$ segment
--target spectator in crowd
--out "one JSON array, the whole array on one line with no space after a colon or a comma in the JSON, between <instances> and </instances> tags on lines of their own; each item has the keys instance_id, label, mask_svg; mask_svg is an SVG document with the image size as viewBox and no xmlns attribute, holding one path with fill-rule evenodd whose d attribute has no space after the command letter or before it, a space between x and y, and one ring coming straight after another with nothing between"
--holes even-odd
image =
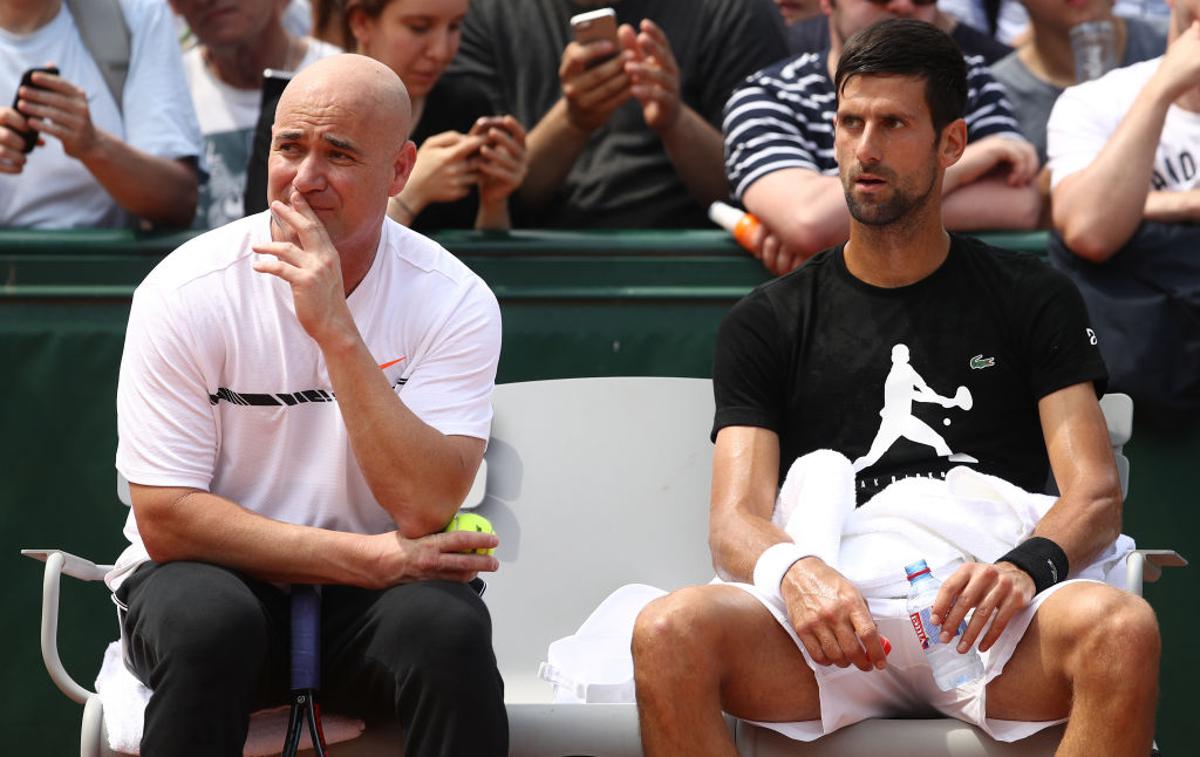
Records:
<instances>
[{"instance_id":1,"label":"spectator in crowd","mask_svg":"<svg viewBox=\"0 0 1200 757\"><path fill-rule=\"evenodd\" d=\"M80 31L80 23L65 0L9 0L0 4L0 97L17 99L15 108L0 104L0 227L56 228L128 226L132 217L157 226L187 226L195 212L198 176L196 161L202 146L193 108L187 97L170 12L159 0L121 0L111 21L129 30L127 65L127 73L113 89L106 81ZM31 84L18 87L27 69L56 65L60 74L34 73ZM25 153L22 131L35 133L37 146ZM81 11L90 15L96 11L84 6Z\"/></svg>"},{"instance_id":2,"label":"spectator in crowd","mask_svg":"<svg viewBox=\"0 0 1200 757\"><path fill-rule=\"evenodd\" d=\"M1160 643L1154 612L1142 598L1091 578L1119 562L1120 484L1097 394L1104 387L1104 364L1087 337L1087 312L1070 281L1038 260L945 232L936 186L965 148L966 68L956 44L929 24L894 18L851 38L839 63L836 150L853 219L848 243L822 253L799 270L761 286L733 307L719 329L714 364L715 410L710 543L720 580L677 591L648 605L637 618L632 641L639 718L646 755L736 755L723 711L806 742L873 716L924 717L932 710L962 720L1001 741L1015 741L1066 720L1060 754L1142 756L1151 753ZM926 557L944 580L927 617L952 655L978 647L983 659L979 678L946 691L937 687L904 603L908 586L902 567ZM1021 507L1020 526L998 529L1001 502ZM1062 490L1056 498L1040 494L1051 469Z\"/></svg>"},{"instance_id":3,"label":"spectator in crowd","mask_svg":"<svg viewBox=\"0 0 1200 757\"><path fill-rule=\"evenodd\" d=\"M908 9L894 4L879 6L868 0L842 0L826 5L831 45L825 52L800 54L754 74L729 98L724 122L726 163L733 195L765 225L755 253L771 273L786 273L817 252L847 239L850 217L840 183L834 147L834 114L837 100L831 75L847 38L880 20L906 13ZM1033 182L1038 166L1035 151L1020 133L1002 87L994 81L980 57L967 58L969 94L965 116L970 141L961 160L946 170L941 208L947 228L961 230L1033 228L1040 214L1040 198Z\"/></svg>"},{"instance_id":4,"label":"spectator in crowd","mask_svg":"<svg viewBox=\"0 0 1200 757\"><path fill-rule=\"evenodd\" d=\"M1029 19L1021 0L936 0L939 10L982 33L1007 45L1017 45L1028 28Z\"/></svg>"},{"instance_id":5,"label":"spectator in crowd","mask_svg":"<svg viewBox=\"0 0 1200 757\"><path fill-rule=\"evenodd\" d=\"M1007 45L942 11L930 0L886 0L880 4L888 8L892 17L907 17L931 23L951 36L967 56L981 56L987 64L992 64L1012 51ZM827 51L830 47L830 27L824 13L819 13L815 16L792 24L788 28L789 51L793 54ZM828 0L828 8L836 7L837 0ZM822 8L818 1L817 8Z\"/></svg>"},{"instance_id":6,"label":"spectator in crowd","mask_svg":"<svg viewBox=\"0 0 1200 757\"><path fill-rule=\"evenodd\" d=\"M821 15L819 0L774 0L784 21L789 27L802 20Z\"/></svg>"},{"instance_id":7,"label":"spectator in crowd","mask_svg":"<svg viewBox=\"0 0 1200 757\"><path fill-rule=\"evenodd\" d=\"M1133 395L1140 419L1176 426L1194 422L1200 407L1200 213L1200 1L1176 0L1172 12L1168 47L1165 56L1115 70L1096 80L1066 89L1053 108L1047 127L1054 230L1049 250L1053 261L1066 269L1077 282L1094 317L1100 347L1110 367L1113 388Z\"/></svg>"},{"instance_id":8,"label":"spectator in crowd","mask_svg":"<svg viewBox=\"0 0 1200 757\"><path fill-rule=\"evenodd\" d=\"M403 191L390 200L389 217L421 231L451 228L506 229L511 227L508 199L526 176L526 131L512 115L494 116L486 93L469 79L441 76L460 48L461 27L468 10L468 0L350 0L347 21L358 51L385 63L402 78L413 104L413 133L409 136L418 146L417 161Z\"/></svg>"},{"instance_id":9,"label":"spectator in crowd","mask_svg":"<svg viewBox=\"0 0 1200 757\"><path fill-rule=\"evenodd\" d=\"M1112 14L1112 0L1091 0L1078 4L1065 3L1060 0L1024 0L1030 19L1029 33L1023 38L1014 52L992 66L992 75L1004 86L1022 131L1037 149L1040 163L1046 160L1046 122L1054 103L1063 90L1077 81L1070 29L1083 22L1106 21L1114 26L1118 66L1124 66L1162 55L1166 39L1149 23L1136 19L1122 19Z\"/></svg>"},{"instance_id":10,"label":"spectator in crowd","mask_svg":"<svg viewBox=\"0 0 1200 757\"><path fill-rule=\"evenodd\" d=\"M528 226L582 228L709 227L705 211L711 201L728 197L728 184L721 166L720 110L736 83L750 73L786 55L783 25L770 0L620 0L616 2L560 0L473 0L463 31L462 48L451 69L479 83L488 94L495 113L511 113L529 129L529 173L517 194L518 222ZM611 4L621 25L618 43L581 44L572 41L569 20L575 13Z\"/></svg>"},{"instance_id":11,"label":"spectator in crowd","mask_svg":"<svg viewBox=\"0 0 1200 757\"><path fill-rule=\"evenodd\" d=\"M348 0L313 0L311 5L310 16L312 35L316 38L330 43L347 50L352 49L354 45L354 39L349 34L346 24L345 9Z\"/></svg>"},{"instance_id":12,"label":"spectator in crowd","mask_svg":"<svg viewBox=\"0 0 1200 757\"><path fill-rule=\"evenodd\" d=\"M201 189L195 224L198 228L215 228L243 216L247 177L255 126L259 118L264 68L291 72L341 50L311 37L293 36L282 24L283 3L278 0L244 0L216 6L209 0L171 0L172 7L184 18L198 43L184 54L184 68L205 143L205 167L210 176Z\"/></svg>"},{"instance_id":13,"label":"spectator in crowd","mask_svg":"<svg viewBox=\"0 0 1200 757\"><path fill-rule=\"evenodd\" d=\"M200 235L163 259L134 294L118 386L118 468L129 482L133 508L124 531L131 543L106 579L122 607L123 633L132 671L152 690L140 752L150 755L225 757L241 756L252 709L285 702L288 688L288 598L280 583L322 584L322 704L369 721L400 721L405 755L507 755L507 722L488 613L475 574L497 569L494 534L440 532L462 503L480 464L488 434L501 331L497 302L483 281L437 244L385 218L388 197L402 189L416 155L407 137L410 109L403 85L389 68L363 56L338 54L298 72L279 99L269 169L270 210Z\"/></svg>"}]
</instances>

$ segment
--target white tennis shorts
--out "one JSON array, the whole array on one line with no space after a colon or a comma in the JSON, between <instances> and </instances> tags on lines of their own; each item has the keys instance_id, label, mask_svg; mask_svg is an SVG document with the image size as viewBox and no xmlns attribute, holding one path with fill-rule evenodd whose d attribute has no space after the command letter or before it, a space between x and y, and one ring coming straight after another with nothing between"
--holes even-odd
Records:
<instances>
[{"instance_id":1,"label":"white tennis shorts","mask_svg":"<svg viewBox=\"0 0 1200 757\"><path fill-rule=\"evenodd\" d=\"M784 610L750 584L728 583L751 594L768 609L797 645L817 679L822 720L791 722L751 722L799 741L811 741L844 727L871 718L919 715L933 711L975 725L997 741L1017 741L1066 720L1027 722L986 718L986 684L1001 674L1041 604L1062 587L1081 581L1076 579L1060 583L1035 596L1030 606L1015 615L993 647L983 654L984 677L945 693L935 685L930 667L913 630L902 600L870 600L869 605L879 630L893 644L886 670L864 672L853 666L845 668L814 663L793 628Z\"/></svg>"}]
</instances>

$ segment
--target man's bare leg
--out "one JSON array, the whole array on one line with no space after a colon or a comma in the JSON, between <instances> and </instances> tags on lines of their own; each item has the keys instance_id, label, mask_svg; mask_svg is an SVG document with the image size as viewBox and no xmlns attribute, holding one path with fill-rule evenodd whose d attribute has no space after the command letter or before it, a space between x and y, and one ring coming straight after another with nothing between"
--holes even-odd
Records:
<instances>
[{"instance_id":1,"label":"man's bare leg","mask_svg":"<svg viewBox=\"0 0 1200 757\"><path fill-rule=\"evenodd\" d=\"M1033 721L1070 718L1057 755L1061 757L1092 755L1144 757L1150 753L1153 733L1160 651L1160 638L1154 612L1142 598L1105 585L1090 583L1064 587L1043 603L1002 675L987 686L987 713L990 718Z\"/></svg>"},{"instance_id":2,"label":"man's bare leg","mask_svg":"<svg viewBox=\"0 0 1200 757\"><path fill-rule=\"evenodd\" d=\"M681 589L648 605L640 614L635 627L632 646L643 749L648 757L667 755L737 755L722 715L722 710L745 719L784 722L820 719L820 708L816 680L798 648L768 610L746 592L730 586L710 585Z\"/></svg>"}]
</instances>

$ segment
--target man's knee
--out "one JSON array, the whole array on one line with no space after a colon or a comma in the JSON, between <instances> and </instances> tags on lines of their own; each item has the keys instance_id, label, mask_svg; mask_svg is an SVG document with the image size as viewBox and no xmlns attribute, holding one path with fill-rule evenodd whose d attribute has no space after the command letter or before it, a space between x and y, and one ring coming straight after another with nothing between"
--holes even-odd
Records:
<instances>
[{"instance_id":1,"label":"man's knee","mask_svg":"<svg viewBox=\"0 0 1200 757\"><path fill-rule=\"evenodd\" d=\"M1097 622L1093 635L1097 641L1118 656L1132 657L1141 665L1151 660L1157 663L1161 645L1159 628L1156 616L1152 608L1143 598L1127 592L1113 590L1110 597L1103 600L1095 612Z\"/></svg>"},{"instance_id":2,"label":"man's knee","mask_svg":"<svg viewBox=\"0 0 1200 757\"><path fill-rule=\"evenodd\" d=\"M371 654L380 654L389 649L395 650L396 659L392 660L392 667L400 676L417 672L425 678L434 680L443 679L449 683L495 675L496 665L492 642L492 624L486 606L469 587L451 582L422 582L390 599L388 607L384 608L377 633L379 637Z\"/></svg>"},{"instance_id":3,"label":"man's knee","mask_svg":"<svg viewBox=\"0 0 1200 757\"><path fill-rule=\"evenodd\" d=\"M1072 660L1075 675L1102 672L1122 678L1148 673L1156 675L1161 647L1159 628L1154 611L1142 597L1107 586L1096 586L1087 591L1077 593L1067 611L1069 619L1065 638L1073 649Z\"/></svg>"},{"instance_id":4,"label":"man's knee","mask_svg":"<svg viewBox=\"0 0 1200 757\"><path fill-rule=\"evenodd\" d=\"M233 671L250 672L265 656L269 644L270 624L263 600L238 573L205 563L178 562L150 567L152 574L136 577L142 579L129 595L130 609L126 622L128 648L139 673L150 674L161 665L224 676Z\"/></svg>"},{"instance_id":5,"label":"man's knee","mask_svg":"<svg viewBox=\"0 0 1200 757\"><path fill-rule=\"evenodd\" d=\"M695 655L704 651L714 643L712 624L709 620L713 609L710 598L705 595L704 587L688 587L657 599L647 605L638 615L633 632L632 649L635 665L644 662L660 666L676 660L688 665L696 664Z\"/></svg>"}]
</instances>

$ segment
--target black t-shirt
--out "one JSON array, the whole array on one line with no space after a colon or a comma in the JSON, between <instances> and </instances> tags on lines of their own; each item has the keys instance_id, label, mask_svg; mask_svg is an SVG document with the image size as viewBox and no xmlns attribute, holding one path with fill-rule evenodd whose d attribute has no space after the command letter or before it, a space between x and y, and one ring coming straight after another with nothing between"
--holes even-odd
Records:
<instances>
[{"instance_id":1,"label":"black t-shirt","mask_svg":"<svg viewBox=\"0 0 1200 757\"><path fill-rule=\"evenodd\" d=\"M410 139L419 147L428 137L447 131L455 131L466 134L478 118L494 112L485 93L476 85L459 77L443 76L427 94L423 113ZM417 217L411 226L415 231L426 232L447 229L473 229L478 209L478 191L473 187L467 196L455 202L429 204Z\"/></svg>"},{"instance_id":2,"label":"black t-shirt","mask_svg":"<svg viewBox=\"0 0 1200 757\"><path fill-rule=\"evenodd\" d=\"M1043 489L1050 471L1036 401L1058 389L1092 380L1100 393L1107 376L1081 297L1070 280L1032 256L988 247L974 238L954 236L947 260L924 280L891 290L868 285L847 272L841 246L822 252L796 271L758 287L732 308L719 329L714 364L715 418L713 435L726 426L756 426L776 431L780 441L780 483L796 458L818 449L834 449L856 463L859 504L895 480L909 476L940 477L960 462L1035 492Z\"/></svg>"},{"instance_id":3,"label":"black t-shirt","mask_svg":"<svg viewBox=\"0 0 1200 757\"><path fill-rule=\"evenodd\" d=\"M545 208L517 208L516 222L522 226L573 228L710 227L705 208L695 201L684 185L657 134L646 125L639 102L631 99L618 108L590 138L555 197ZM780 16L769 0L622 0L612 3L619 24L638 25L643 18L653 19L664 31L680 69L681 99L719 131L723 107L733 88L748 75L788 56ZM511 113L528 129L532 129L562 96L558 72L563 51L571 39L570 16L595 8L573 0L474 0L462 28L461 48L451 65L451 72L468 76L486 91L496 112Z\"/></svg>"}]
</instances>

